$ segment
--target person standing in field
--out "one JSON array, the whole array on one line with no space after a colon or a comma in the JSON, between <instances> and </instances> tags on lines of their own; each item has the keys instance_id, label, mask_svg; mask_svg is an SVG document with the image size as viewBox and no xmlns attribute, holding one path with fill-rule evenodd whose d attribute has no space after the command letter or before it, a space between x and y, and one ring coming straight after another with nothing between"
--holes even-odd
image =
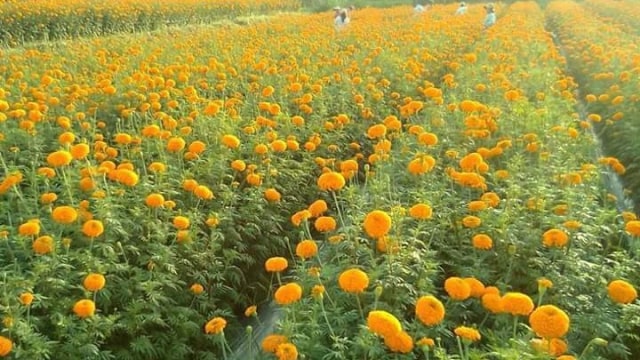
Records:
<instances>
[{"instance_id":1,"label":"person standing in field","mask_svg":"<svg viewBox=\"0 0 640 360\"><path fill-rule=\"evenodd\" d=\"M350 18L349 18L347 9L343 9L339 7L335 7L334 10L334 24L336 28L336 29L340 29L347 25L350 21Z\"/></svg>"},{"instance_id":2,"label":"person standing in field","mask_svg":"<svg viewBox=\"0 0 640 360\"><path fill-rule=\"evenodd\" d=\"M467 11L467 7L465 2L461 2L460 5L456 11L455 14L457 16L466 14Z\"/></svg>"},{"instance_id":3,"label":"person standing in field","mask_svg":"<svg viewBox=\"0 0 640 360\"><path fill-rule=\"evenodd\" d=\"M496 17L495 10L493 4L489 4L484 7L487 13L485 18L483 24L485 30L494 25L496 21Z\"/></svg>"}]
</instances>

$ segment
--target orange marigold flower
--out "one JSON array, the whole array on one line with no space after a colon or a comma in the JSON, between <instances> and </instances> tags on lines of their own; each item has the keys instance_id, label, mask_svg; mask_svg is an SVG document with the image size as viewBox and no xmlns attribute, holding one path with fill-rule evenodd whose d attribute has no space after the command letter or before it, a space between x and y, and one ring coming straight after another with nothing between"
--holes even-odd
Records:
<instances>
[{"instance_id":1,"label":"orange marigold flower","mask_svg":"<svg viewBox=\"0 0 640 360\"><path fill-rule=\"evenodd\" d=\"M281 305L287 305L299 301L302 295L302 290L301 286L296 283L291 283L284 285L280 286L276 291L274 296L277 303Z\"/></svg>"},{"instance_id":2,"label":"orange marigold flower","mask_svg":"<svg viewBox=\"0 0 640 360\"><path fill-rule=\"evenodd\" d=\"M92 317L94 314L96 309L95 304L92 300L87 299L83 299L76 302L73 307L73 312L79 317L83 319L85 318Z\"/></svg>"},{"instance_id":3,"label":"orange marigold flower","mask_svg":"<svg viewBox=\"0 0 640 360\"><path fill-rule=\"evenodd\" d=\"M302 210L292 215L291 220L292 224L296 226L300 226L301 223L311 217L311 215L310 211L306 210Z\"/></svg>"},{"instance_id":4,"label":"orange marigold flower","mask_svg":"<svg viewBox=\"0 0 640 360\"><path fill-rule=\"evenodd\" d=\"M368 128L367 132L367 136L371 139L381 138L385 136L386 135L387 127L383 124L377 124Z\"/></svg>"},{"instance_id":5,"label":"orange marigold flower","mask_svg":"<svg viewBox=\"0 0 640 360\"><path fill-rule=\"evenodd\" d=\"M272 334L267 336L263 339L263 340L261 344L262 349L266 352L271 353L275 353L279 345L287 342L288 340L287 336L281 335Z\"/></svg>"},{"instance_id":6,"label":"orange marigold flower","mask_svg":"<svg viewBox=\"0 0 640 360\"><path fill-rule=\"evenodd\" d=\"M288 262L286 258L282 257L271 257L265 261L265 268L267 272L280 272L285 270L288 266Z\"/></svg>"},{"instance_id":7,"label":"orange marigold flower","mask_svg":"<svg viewBox=\"0 0 640 360\"><path fill-rule=\"evenodd\" d=\"M62 224L70 224L76 221L78 214L76 210L72 207L68 206L60 206L53 209L52 213L52 217L55 222Z\"/></svg>"},{"instance_id":8,"label":"orange marigold flower","mask_svg":"<svg viewBox=\"0 0 640 360\"><path fill-rule=\"evenodd\" d=\"M59 150L48 155L47 158L47 162L50 166L55 167L59 167L69 165L74 157L67 151L63 150Z\"/></svg>"},{"instance_id":9,"label":"orange marigold flower","mask_svg":"<svg viewBox=\"0 0 640 360\"><path fill-rule=\"evenodd\" d=\"M55 246L53 238L45 235L46 236L41 236L35 239L32 244L32 248L35 253L39 255L44 255L52 252Z\"/></svg>"},{"instance_id":10,"label":"orange marigold flower","mask_svg":"<svg viewBox=\"0 0 640 360\"><path fill-rule=\"evenodd\" d=\"M434 339L426 337L423 337L416 342L417 345L421 347L426 347L428 348L433 347L435 346L435 342Z\"/></svg>"},{"instance_id":11,"label":"orange marigold flower","mask_svg":"<svg viewBox=\"0 0 640 360\"><path fill-rule=\"evenodd\" d=\"M317 243L313 240L304 240L297 244L296 249L296 255L304 259L307 259L312 257L316 255L318 251Z\"/></svg>"},{"instance_id":12,"label":"orange marigold flower","mask_svg":"<svg viewBox=\"0 0 640 360\"><path fill-rule=\"evenodd\" d=\"M20 225L18 229L19 234L25 236L31 236L38 235L40 232L40 226L39 221L35 220L30 220L25 223Z\"/></svg>"},{"instance_id":13,"label":"orange marigold flower","mask_svg":"<svg viewBox=\"0 0 640 360\"><path fill-rule=\"evenodd\" d=\"M398 353L410 353L413 349L414 346L413 341L410 335L403 331L401 331L385 337L384 336L384 341L386 346L393 352Z\"/></svg>"},{"instance_id":14,"label":"orange marigold flower","mask_svg":"<svg viewBox=\"0 0 640 360\"><path fill-rule=\"evenodd\" d=\"M175 216L172 222L174 226L175 227L180 230L185 230L190 227L190 221L187 217L181 216Z\"/></svg>"},{"instance_id":15,"label":"orange marigold flower","mask_svg":"<svg viewBox=\"0 0 640 360\"><path fill-rule=\"evenodd\" d=\"M220 317L214 317L214 318L208 321L205 325L204 329L206 334L214 334L214 335L222 333L227 324L227 322L224 318Z\"/></svg>"},{"instance_id":16,"label":"orange marigold flower","mask_svg":"<svg viewBox=\"0 0 640 360\"><path fill-rule=\"evenodd\" d=\"M632 235L633 236L640 237L640 221L636 220L629 220L625 225L625 231Z\"/></svg>"},{"instance_id":17,"label":"orange marigold flower","mask_svg":"<svg viewBox=\"0 0 640 360\"><path fill-rule=\"evenodd\" d=\"M418 299L416 303L416 307L415 311L416 315L421 322L428 326L433 326L438 324L442 322L444 318L445 314L445 309L442 303L438 299L433 296L423 296Z\"/></svg>"},{"instance_id":18,"label":"orange marigold flower","mask_svg":"<svg viewBox=\"0 0 640 360\"><path fill-rule=\"evenodd\" d=\"M607 291L609 296L614 302L622 304L628 304L634 301L637 297L637 292L633 286L629 283L623 280L615 280L608 283Z\"/></svg>"},{"instance_id":19,"label":"orange marigold flower","mask_svg":"<svg viewBox=\"0 0 640 360\"><path fill-rule=\"evenodd\" d=\"M430 219L432 216L432 209L429 205L421 203L413 206L409 209L409 215L414 218L417 219L423 220Z\"/></svg>"},{"instance_id":20,"label":"orange marigold flower","mask_svg":"<svg viewBox=\"0 0 640 360\"><path fill-rule=\"evenodd\" d=\"M56 194L52 192L48 192L50 193L45 193L40 196L40 202L43 204L50 204L57 200L58 197L57 194Z\"/></svg>"},{"instance_id":21,"label":"orange marigold flower","mask_svg":"<svg viewBox=\"0 0 640 360\"><path fill-rule=\"evenodd\" d=\"M106 281L105 277L103 275L95 273L91 273L84 278L83 285L87 291L98 291L104 288Z\"/></svg>"},{"instance_id":22,"label":"orange marigold flower","mask_svg":"<svg viewBox=\"0 0 640 360\"><path fill-rule=\"evenodd\" d=\"M164 205L165 199L163 195L158 193L152 193L147 196L145 200L145 204L151 208L155 208L160 207Z\"/></svg>"},{"instance_id":23,"label":"orange marigold flower","mask_svg":"<svg viewBox=\"0 0 640 360\"><path fill-rule=\"evenodd\" d=\"M315 200L308 208L309 212L310 212L312 217L318 217L328 210L328 208L327 203L323 200Z\"/></svg>"},{"instance_id":24,"label":"orange marigold flower","mask_svg":"<svg viewBox=\"0 0 640 360\"><path fill-rule=\"evenodd\" d=\"M495 314L504 312L504 309L502 300L502 296L499 295L499 293L489 292L485 292L481 299L482 305L485 309Z\"/></svg>"},{"instance_id":25,"label":"orange marigold flower","mask_svg":"<svg viewBox=\"0 0 640 360\"><path fill-rule=\"evenodd\" d=\"M369 280L368 276L364 271L354 268L353 269L349 269L341 273L338 279L338 282L341 289L347 292L357 294L363 292L367 288L369 284Z\"/></svg>"},{"instance_id":26,"label":"orange marigold flower","mask_svg":"<svg viewBox=\"0 0 640 360\"><path fill-rule=\"evenodd\" d=\"M185 140L180 137L173 137L168 140L166 147L167 151L172 152L178 152L184 149L184 148L186 144Z\"/></svg>"},{"instance_id":27,"label":"orange marigold flower","mask_svg":"<svg viewBox=\"0 0 640 360\"><path fill-rule=\"evenodd\" d=\"M454 329L454 333L461 338L465 340L473 342L478 341L481 339L481 335L480 335L479 331L470 327L460 326Z\"/></svg>"},{"instance_id":28,"label":"orange marigold flower","mask_svg":"<svg viewBox=\"0 0 640 360\"><path fill-rule=\"evenodd\" d=\"M529 316L529 323L533 331L539 336L546 339L559 338L563 337L568 332L570 325L570 320L568 315L562 310L553 305L542 305L533 311Z\"/></svg>"},{"instance_id":29,"label":"orange marigold flower","mask_svg":"<svg viewBox=\"0 0 640 360\"><path fill-rule=\"evenodd\" d=\"M531 298L527 295L522 293L516 292L509 292L502 297L502 301L504 312L507 312L515 316L521 315L524 316L529 315L535 306Z\"/></svg>"},{"instance_id":30,"label":"orange marigold flower","mask_svg":"<svg viewBox=\"0 0 640 360\"><path fill-rule=\"evenodd\" d=\"M463 226L467 228L475 228L481 225L482 221L479 217L473 216L469 215L471 216L465 216L462 221Z\"/></svg>"},{"instance_id":31,"label":"orange marigold flower","mask_svg":"<svg viewBox=\"0 0 640 360\"><path fill-rule=\"evenodd\" d=\"M256 315L257 315L257 307L256 305L252 305L248 307L247 307L244 312L245 317L250 317Z\"/></svg>"},{"instance_id":32,"label":"orange marigold flower","mask_svg":"<svg viewBox=\"0 0 640 360\"><path fill-rule=\"evenodd\" d=\"M566 245L569 239L567 234L562 230L553 228L547 231L543 235L543 245L546 247L562 247Z\"/></svg>"},{"instance_id":33,"label":"orange marigold flower","mask_svg":"<svg viewBox=\"0 0 640 360\"><path fill-rule=\"evenodd\" d=\"M190 290L193 294L198 295L204 292L204 288L201 284L197 283L195 283L191 285Z\"/></svg>"},{"instance_id":34,"label":"orange marigold flower","mask_svg":"<svg viewBox=\"0 0 640 360\"><path fill-rule=\"evenodd\" d=\"M492 238L485 234L477 234L473 236L472 240L472 244L474 248L482 250L488 250L492 248L493 244Z\"/></svg>"},{"instance_id":35,"label":"orange marigold flower","mask_svg":"<svg viewBox=\"0 0 640 360\"><path fill-rule=\"evenodd\" d=\"M467 278L463 278L463 281L467 283L470 286L471 292L470 296L476 298L480 298L485 292L485 287L483 283L479 280L473 277L469 277Z\"/></svg>"},{"instance_id":36,"label":"orange marigold flower","mask_svg":"<svg viewBox=\"0 0 640 360\"><path fill-rule=\"evenodd\" d=\"M245 170L246 168L246 164L244 161L240 160L235 160L231 162L231 168L236 171L241 172Z\"/></svg>"},{"instance_id":37,"label":"orange marigold flower","mask_svg":"<svg viewBox=\"0 0 640 360\"><path fill-rule=\"evenodd\" d=\"M345 185L345 179L342 174L337 172L330 171L322 174L317 180L317 184L320 189L324 191L336 191L342 189Z\"/></svg>"},{"instance_id":38,"label":"orange marigold flower","mask_svg":"<svg viewBox=\"0 0 640 360\"><path fill-rule=\"evenodd\" d=\"M283 343L278 345L276 349L275 354L278 359L279 360L297 360L298 358L298 353L297 349L295 345L291 343Z\"/></svg>"},{"instance_id":39,"label":"orange marigold flower","mask_svg":"<svg viewBox=\"0 0 640 360\"><path fill-rule=\"evenodd\" d=\"M386 338L394 335L402 331L402 327L400 321L393 315L385 311L380 310L376 310L369 313L367 319L367 325L370 331L378 335Z\"/></svg>"},{"instance_id":40,"label":"orange marigold flower","mask_svg":"<svg viewBox=\"0 0 640 360\"><path fill-rule=\"evenodd\" d=\"M336 220L332 217L326 216L323 216L319 217L315 220L314 225L315 229L320 232L327 232L335 230L337 226Z\"/></svg>"},{"instance_id":41,"label":"orange marigold flower","mask_svg":"<svg viewBox=\"0 0 640 360\"><path fill-rule=\"evenodd\" d=\"M266 189L264 193L264 197L267 201L272 202L277 202L281 200L281 195L277 190L273 188L268 188L270 189Z\"/></svg>"},{"instance_id":42,"label":"orange marigold flower","mask_svg":"<svg viewBox=\"0 0 640 360\"><path fill-rule=\"evenodd\" d=\"M222 137L222 141L223 145L231 149L234 149L240 146L240 141L236 136L227 134Z\"/></svg>"},{"instance_id":43,"label":"orange marigold flower","mask_svg":"<svg viewBox=\"0 0 640 360\"><path fill-rule=\"evenodd\" d=\"M541 278L537 279L538 290L539 292L543 289L548 289L553 287L553 282L550 280L546 278Z\"/></svg>"},{"instance_id":44,"label":"orange marigold flower","mask_svg":"<svg viewBox=\"0 0 640 360\"><path fill-rule=\"evenodd\" d=\"M3 336L0 336L0 357L4 357L10 354L12 350L13 346L13 341Z\"/></svg>"},{"instance_id":45,"label":"orange marigold flower","mask_svg":"<svg viewBox=\"0 0 640 360\"><path fill-rule=\"evenodd\" d=\"M99 220L88 220L83 224L82 229L83 234L91 238L95 238L101 235L104 231L103 223Z\"/></svg>"},{"instance_id":46,"label":"orange marigold flower","mask_svg":"<svg viewBox=\"0 0 640 360\"><path fill-rule=\"evenodd\" d=\"M20 293L19 300L22 305L27 306L31 305L34 299L34 295L32 293L28 292L25 292L21 294Z\"/></svg>"},{"instance_id":47,"label":"orange marigold flower","mask_svg":"<svg viewBox=\"0 0 640 360\"><path fill-rule=\"evenodd\" d=\"M454 300L460 301L465 300L470 297L471 293L471 289L469 285L462 279L458 277L450 277L445 280L444 288L448 295Z\"/></svg>"},{"instance_id":48,"label":"orange marigold flower","mask_svg":"<svg viewBox=\"0 0 640 360\"><path fill-rule=\"evenodd\" d=\"M391 218L386 212L379 210L374 210L366 215L363 224L366 234L373 238L379 238L387 235L391 228L392 222Z\"/></svg>"}]
</instances>

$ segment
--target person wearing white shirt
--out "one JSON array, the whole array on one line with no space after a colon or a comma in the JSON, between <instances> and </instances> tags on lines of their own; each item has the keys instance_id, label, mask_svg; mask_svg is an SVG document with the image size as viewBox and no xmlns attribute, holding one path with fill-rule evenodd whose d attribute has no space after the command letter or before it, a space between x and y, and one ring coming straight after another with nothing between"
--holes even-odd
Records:
<instances>
[{"instance_id":1,"label":"person wearing white shirt","mask_svg":"<svg viewBox=\"0 0 640 360\"><path fill-rule=\"evenodd\" d=\"M462 15L466 14L467 10L467 7L465 2L461 2L459 7L457 9L455 13L456 16L461 15Z\"/></svg>"},{"instance_id":2,"label":"person wearing white shirt","mask_svg":"<svg viewBox=\"0 0 640 360\"><path fill-rule=\"evenodd\" d=\"M484 29L486 29L494 25L496 21L496 16L494 8L492 4L489 4L485 6L485 10L487 11L487 14L485 18L483 23Z\"/></svg>"}]
</instances>

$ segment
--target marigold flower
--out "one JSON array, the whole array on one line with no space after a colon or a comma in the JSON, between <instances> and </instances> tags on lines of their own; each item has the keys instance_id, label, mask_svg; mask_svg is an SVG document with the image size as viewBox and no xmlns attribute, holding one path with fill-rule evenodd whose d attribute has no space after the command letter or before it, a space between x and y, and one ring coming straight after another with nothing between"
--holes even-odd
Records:
<instances>
[{"instance_id":1,"label":"marigold flower","mask_svg":"<svg viewBox=\"0 0 640 360\"><path fill-rule=\"evenodd\" d=\"M546 339L531 339L530 343L533 349L539 352L543 353L547 353L555 357L563 354L567 351L568 347L564 340L555 338L550 340Z\"/></svg>"},{"instance_id":2,"label":"marigold flower","mask_svg":"<svg viewBox=\"0 0 640 360\"><path fill-rule=\"evenodd\" d=\"M432 209L429 205L421 203L420 203L413 206L409 209L409 215L413 218L423 220L430 219L432 216Z\"/></svg>"},{"instance_id":3,"label":"marigold flower","mask_svg":"<svg viewBox=\"0 0 640 360\"><path fill-rule=\"evenodd\" d=\"M297 360L298 358L298 353L297 349L294 344L290 343L283 343L278 345L276 349L275 354L278 359L279 360Z\"/></svg>"},{"instance_id":4,"label":"marigold flower","mask_svg":"<svg viewBox=\"0 0 640 360\"><path fill-rule=\"evenodd\" d=\"M471 289L469 285L462 279L458 277L450 277L445 280L444 288L448 295L454 300L463 301L470 297L471 293Z\"/></svg>"},{"instance_id":5,"label":"marigold flower","mask_svg":"<svg viewBox=\"0 0 640 360\"><path fill-rule=\"evenodd\" d=\"M172 152L177 152L181 151L185 148L186 144L185 140L180 137L173 137L168 140L167 143L166 147L167 151Z\"/></svg>"},{"instance_id":6,"label":"marigold flower","mask_svg":"<svg viewBox=\"0 0 640 360\"><path fill-rule=\"evenodd\" d=\"M481 225L482 221L479 217L473 216L465 216L462 221L463 226L467 228L475 228Z\"/></svg>"},{"instance_id":7,"label":"marigold flower","mask_svg":"<svg viewBox=\"0 0 640 360\"><path fill-rule=\"evenodd\" d=\"M227 322L224 318L220 317L214 317L214 318L208 321L205 325L204 329L206 334L212 334L216 335L222 333L227 324Z\"/></svg>"},{"instance_id":8,"label":"marigold flower","mask_svg":"<svg viewBox=\"0 0 640 360\"><path fill-rule=\"evenodd\" d=\"M190 290L193 294L198 295L204 292L204 288L201 284L197 283L195 283L191 285Z\"/></svg>"},{"instance_id":9,"label":"marigold flower","mask_svg":"<svg viewBox=\"0 0 640 360\"><path fill-rule=\"evenodd\" d=\"M202 200L210 200L214 198L214 194L207 186L203 185L199 185L193 190L193 194L197 197Z\"/></svg>"},{"instance_id":10,"label":"marigold flower","mask_svg":"<svg viewBox=\"0 0 640 360\"><path fill-rule=\"evenodd\" d=\"M27 306L31 305L34 299L34 295L32 293L28 292L25 292L21 294L20 293L19 300L22 305Z\"/></svg>"},{"instance_id":11,"label":"marigold flower","mask_svg":"<svg viewBox=\"0 0 640 360\"><path fill-rule=\"evenodd\" d=\"M478 341L481 339L481 335L480 335L479 331L470 327L460 326L454 329L454 333L461 338L465 340L473 342Z\"/></svg>"},{"instance_id":12,"label":"marigold flower","mask_svg":"<svg viewBox=\"0 0 640 360\"><path fill-rule=\"evenodd\" d=\"M13 341L3 336L0 336L0 357L4 357L10 354L12 350L13 346Z\"/></svg>"},{"instance_id":13,"label":"marigold flower","mask_svg":"<svg viewBox=\"0 0 640 360\"><path fill-rule=\"evenodd\" d=\"M384 341L386 346L393 352L398 353L410 353L413 349L414 346L413 341L410 335L403 331L401 331L384 337Z\"/></svg>"},{"instance_id":14,"label":"marigold flower","mask_svg":"<svg viewBox=\"0 0 640 360\"><path fill-rule=\"evenodd\" d=\"M395 316L388 312L380 310L376 310L369 313L367 319L367 325L370 331L376 334L385 338L392 336L401 332L402 331L402 327L400 322Z\"/></svg>"},{"instance_id":15,"label":"marigold flower","mask_svg":"<svg viewBox=\"0 0 640 360\"><path fill-rule=\"evenodd\" d=\"M296 249L296 255L304 259L307 259L312 257L316 255L318 251L317 243L313 240L304 240L297 244Z\"/></svg>"},{"instance_id":16,"label":"marigold flower","mask_svg":"<svg viewBox=\"0 0 640 360\"><path fill-rule=\"evenodd\" d=\"M566 245L569 239L567 234L562 230L553 228L547 231L543 235L543 245L546 247L562 247Z\"/></svg>"},{"instance_id":17,"label":"marigold flower","mask_svg":"<svg viewBox=\"0 0 640 360\"><path fill-rule=\"evenodd\" d=\"M222 137L222 141L223 145L231 149L234 149L240 146L240 141L236 136L227 134Z\"/></svg>"},{"instance_id":18,"label":"marigold flower","mask_svg":"<svg viewBox=\"0 0 640 360\"><path fill-rule=\"evenodd\" d=\"M73 223L77 219L78 215L77 211L73 207L67 206L60 206L53 209L52 213L52 217L55 222L62 224L69 224Z\"/></svg>"},{"instance_id":19,"label":"marigold flower","mask_svg":"<svg viewBox=\"0 0 640 360\"><path fill-rule=\"evenodd\" d=\"M291 283L284 285L280 286L276 291L274 296L277 303L281 305L287 305L299 301L302 295L302 290L301 286L296 283Z\"/></svg>"},{"instance_id":20,"label":"marigold flower","mask_svg":"<svg viewBox=\"0 0 640 360\"><path fill-rule=\"evenodd\" d=\"M323 191L336 191L342 189L345 185L345 179L342 174L337 172L330 171L324 173L318 178L317 183L318 187Z\"/></svg>"},{"instance_id":21,"label":"marigold flower","mask_svg":"<svg viewBox=\"0 0 640 360\"><path fill-rule=\"evenodd\" d=\"M541 278L537 279L538 290L539 292L543 289L548 289L553 287L553 282L550 280L546 278Z\"/></svg>"},{"instance_id":22,"label":"marigold flower","mask_svg":"<svg viewBox=\"0 0 640 360\"><path fill-rule=\"evenodd\" d=\"M485 309L495 314L504 312L504 309L502 301L502 296L499 295L499 293L485 292L481 299L482 305Z\"/></svg>"},{"instance_id":23,"label":"marigold flower","mask_svg":"<svg viewBox=\"0 0 640 360\"><path fill-rule=\"evenodd\" d=\"M264 191L264 197L267 201L272 202L277 202L281 200L281 195L277 190L273 188L270 188Z\"/></svg>"},{"instance_id":24,"label":"marigold flower","mask_svg":"<svg viewBox=\"0 0 640 360\"><path fill-rule=\"evenodd\" d=\"M357 294L362 292L368 287L369 283L369 277L364 271L354 268L353 269L349 269L341 273L338 279L339 287L344 291L351 293Z\"/></svg>"},{"instance_id":25,"label":"marigold flower","mask_svg":"<svg viewBox=\"0 0 640 360\"><path fill-rule=\"evenodd\" d=\"M433 347L435 346L435 342L434 339L426 337L423 337L416 342L416 346L417 345L421 347L426 347L428 348Z\"/></svg>"},{"instance_id":26,"label":"marigold flower","mask_svg":"<svg viewBox=\"0 0 640 360\"><path fill-rule=\"evenodd\" d=\"M444 318L445 314L445 309L442 303L438 299L433 296L423 296L418 299L416 303L416 307L415 311L416 315L421 322L428 326L433 326L438 324L442 322Z\"/></svg>"},{"instance_id":27,"label":"marigold flower","mask_svg":"<svg viewBox=\"0 0 640 360\"><path fill-rule=\"evenodd\" d=\"M488 205L485 201L479 200L475 200L477 201L471 201L468 205L468 210L472 212L478 212L484 210L488 207Z\"/></svg>"},{"instance_id":28,"label":"marigold flower","mask_svg":"<svg viewBox=\"0 0 640 360\"><path fill-rule=\"evenodd\" d=\"M147 196L145 200L145 204L151 208L155 208L160 207L164 205L165 199L163 195L158 193L152 193Z\"/></svg>"},{"instance_id":29,"label":"marigold flower","mask_svg":"<svg viewBox=\"0 0 640 360\"><path fill-rule=\"evenodd\" d=\"M248 307L247 307L244 312L245 317L249 317L253 316L257 314L257 307L256 305L252 305Z\"/></svg>"},{"instance_id":30,"label":"marigold flower","mask_svg":"<svg viewBox=\"0 0 640 360\"><path fill-rule=\"evenodd\" d=\"M84 280L83 285L88 291L98 291L104 288L106 281L105 277L103 275L95 273L90 273L92 274L87 275Z\"/></svg>"},{"instance_id":31,"label":"marigold flower","mask_svg":"<svg viewBox=\"0 0 640 360\"><path fill-rule=\"evenodd\" d=\"M608 295L614 302L622 304L628 304L634 301L637 297L637 292L633 286L629 283L623 280L614 280L609 283L607 289Z\"/></svg>"},{"instance_id":32,"label":"marigold flower","mask_svg":"<svg viewBox=\"0 0 640 360\"><path fill-rule=\"evenodd\" d=\"M640 221L636 220L629 220L625 225L625 231L629 233L631 235L636 237L640 237Z\"/></svg>"},{"instance_id":33,"label":"marigold flower","mask_svg":"<svg viewBox=\"0 0 640 360\"><path fill-rule=\"evenodd\" d=\"M231 168L234 170L238 172L241 172L245 170L246 168L246 163L242 160L235 160L231 162Z\"/></svg>"},{"instance_id":34,"label":"marigold flower","mask_svg":"<svg viewBox=\"0 0 640 360\"><path fill-rule=\"evenodd\" d=\"M328 210L328 208L327 203L323 200L315 200L310 206L309 204L308 210L311 214L312 217L318 217Z\"/></svg>"},{"instance_id":35,"label":"marigold flower","mask_svg":"<svg viewBox=\"0 0 640 360\"><path fill-rule=\"evenodd\" d=\"M325 292L325 287L322 285L314 285L311 292L313 297L316 298L322 298L322 297Z\"/></svg>"},{"instance_id":36,"label":"marigold flower","mask_svg":"<svg viewBox=\"0 0 640 360\"><path fill-rule=\"evenodd\" d=\"M38 235L40 232L40 225L38 221L36 220L31 220L21 225L20 225L18 229L19 234L25 236L31 236Z\"/></svg>"},{"instance_id":37,"label":"marigold flower","mask_svg":"<svg viewBox=\"0 0 640 360\"><path fill-rule=\"evenodd\" d=\"M32 244L32 248L35 253L39 255L44 255L49 253L53 251L55 245L52 237L44 235L46 236L41 236L35 239Z\"/></svg>"},{"instance_id":38,"label":"marigold flower","mask_svg":"<svg viewBox=\"0 0 640 360\"><path fill-rule=\"evenodd\" d=\"M433 157L427 155L423 155L409 162L407 166L407 171L411 174L416 175L420 175L428 172L432 170L435 165L436 161Z\"/></svg>"},{"instance_id":39,"label":"marigold flower","mask_svg":"<svg viewBox=\"0 0 640 360\"><path fill-rule=\"evenodd\" d=\"M320 217L319 217L315 220L314 225L315 229L320 232L327 232L335 230L337 226L337 222L336 221L333 217L326 216L322 216Z\"/></svg>"},{"instance_id":40,"label":"marigold flower","mask_svg":"<svg viewBox=\"0 0 640 360\"><path fill-rule=\"evenodd\" d=\"M265 261L265 268L267 272L280 272L285 270L288 266L288 262L286 258L282 257L271 257Z\"/></svg>"},{"instance_id":41,"label":"marigold flower","mask_svg":"<svg viewBox=\"0 0 640 360\"><path fill-rule=\"evenodd\" d=\"M73 158L73 156L68 151L64 150L60 150L47 155L47 162L49 166L56 167L60 167L65 166L70 164Z\"/></svg>"},{"instance_id":42,"label":"marigold flower","mask_svg":"<svg viewBox=\"0 0 640 360\"><path fill-rule=\"evenodd\" d=\"M284 335L270 334L264 338L261 344L262 349L266 352L271 353L275 353L279 345L287 342L288 338Z\"/></svg>"},{"instance_id":43,"label":"marigold flower","mask_svg":"<svg viewBox=\"0 0 640 360\"><path fill-rule=\"evenodd\" d=\"M302 210L292 215L291 220L292 224L296 226L300 226L301 223L311 217L311 215L310 211L306 210Z\"/></svg>"},{"instance_id":44,"label":"marigold flower","mask_svg":"<svg viewBox=\"0 0 640 360\"><path fill-rule=\"evenodd\" d=\"M510 292L503 295L502 302L504 311L516 316L520 315L524 316L529 315L535 306L531 298L527 295L522 293L516 292Z\"/></svg>"},{"instance_id":45,"label":"marigold flower","mask_svg":"<svg viewBox=\"0 0 640 360\"><path fill-rule=\"evenodd\" d=\"M488 250L492 248L493 244L492 238L485 234L477 234L473 236L472 240L472 244L474 248L482 250Z\"/></svg>"},{"instance_id":46,"label":"marigold flower","mask_svg":"<svg viewBox=\"0 0 640 360\"><path fill-rule=\"evenodd\" d=\"M206 149L206 145L204 142L200 141L193 141L190 145L189 143L188 150L191 152L196 154L200 154L203 153Z\"/></svg>"},{"instance_id":47,"label":"marigold flower","mask_svg":"<svg viewBox=\"0 0 640 360\"><path fill-rule=\"evenodd\" d=\"M469 296L476 298L480 298L485 292L485 287L483 283L479 280L473 277L469 277L467 278L463 278L463 281L467 283L470 287L471 291L471 295Z\"/></svg>"},{"instance_id":48,"label":"marigold flower","mask_svg":"<svg viewBox=\"0 0 640 360\"><path fill-rule=\"evenodd\" d=\"M379 238L387 235L391 228L392 222L391 218L386 212L379 210L374 210L366 215L363 224L366 234L373 238Z\"/></svg>"},{"instance_id":49,"label":"marigold flower","mask_svg":"<svg viewBox=\"0 0 640 360\"><path fill-rule=\"evenodd\" d=\"M69 150L70 153L73 158L73 159L80 160L85 158L90 152L90 148L88 144L84 143L80 143L80 144L73 145Z\"/></svg>"},{"instance_id":50,"label":"marigold flower","mask_svg":"<svg viewBox=\"0 0 640 360\"><path fill-rule=\"evenodd\" d=\"M568 315L562 310L553 305L542 305L534 310L529 316L529 323L533 331L539 336L546 339L559 338L563 337L568 332L570 325L570 320Z\"/></svg>"},{"instance_id":51,"label":"marigold flower","mask_svg":"<svg viewBox=\"0 0 640 360\"><path fill-rule=\"evenodd\" d=\"M79 317L83 319L94 315L96 309L95 304L92 300L87 299L83 299L76 302L73 307L73 312Z\"/></svg>"},{"instance_id":52,"label":"marigold flower","mask_svg":"<svg viewBox=\"0 0 640 360\"><path fill-rule=\"evenodd\" d=\"M190 227L190 221L187 217L181 216L178 216L174 217L173 222L172 222L174 226L175 227L180 230L185 230Z\"/></svg>"},{"instance_id":53,"label":"marigold flower","mask_svg":"<svg viewBox=\"0 0 640 360\"><path fill-rule=\"evenodd\" d=\"M83 224L82 229L83 234L91 238L95 238L101 235L104 231L103 223L101 221L97 220L88 220Z\"/></svg>"},{"instance_id":54,"label":"marigold flower","mask_svg":"<svg viewBox=\"0 0 640 360\"><path fill-rule=\"evenodd\" d=\"M371 139L375 139L384 137L385 136L387 131L387 127L383 124L377 124L368 128L367 132L367 136Z\"/></svg>"}]
</instances>

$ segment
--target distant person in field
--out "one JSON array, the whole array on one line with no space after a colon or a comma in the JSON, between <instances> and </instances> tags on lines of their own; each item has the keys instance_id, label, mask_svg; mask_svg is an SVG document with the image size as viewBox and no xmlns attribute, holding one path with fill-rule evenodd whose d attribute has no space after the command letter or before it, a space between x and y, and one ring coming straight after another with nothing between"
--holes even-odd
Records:
<instances>
[{"instance_id":1,"label":"distant person in field","mask_svg":"<svg viewBox=\"0 0 640 360\"><path fill-rule=\"evenodd\" d=\"M457 16L466 14L467 10L467 6L465 2L461 2L455 13L456 17Z\"/></svg>"},{"instance_id":2,"label":"distant person in field","mask_svg":"<svg viewBox=\"0 0 640 360\"><path fill-rule=\"evenodd\" d=\"M424 5L420 4L422 3L416 2L414 8L414 14L416 15L421 14L425 12L429 9L429 4L425 3Z\"/></svg>"},{"instance_id":3,"label":"distant person in field","mask_svg":"<svg viewBox=\"0 0 640 360\"><path fill-rule=\"evenodd\" d=\"M334 10L334 24L336 28L336 29L340 29L349 24L350 20L347 9L343 9L339 7L335 7Z\"/></svg>"},{"instance_id":4,"label":"distant person in field","mask_svg":"<svg viewBox=\"0 0 640 360\"><path fill-rule=\"evenodd\" d=\"M485 9L487 13L485 18L483 24L485 30L494 25L496 21L496 17L495 10L493 4L489 4L484 6Z\"/></svg>"}]
</instances>

